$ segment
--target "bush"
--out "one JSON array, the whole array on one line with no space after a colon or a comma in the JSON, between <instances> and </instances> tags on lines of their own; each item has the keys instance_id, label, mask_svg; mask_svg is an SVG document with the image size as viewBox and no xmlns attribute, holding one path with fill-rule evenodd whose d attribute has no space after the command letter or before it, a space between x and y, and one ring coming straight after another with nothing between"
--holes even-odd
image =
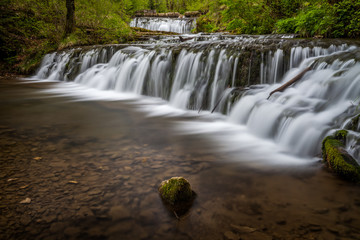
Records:
<instances>
[{"instance_id":1,"label":"bush","mask_svg":"<svg viewBox=\"0 0 360 240\"><path fill-rule=\"evenodd\" d=\"M336 20L333 33L332 32L332 37L360 37L360 0L344 0L334 5L334 13Z\"/></svg>"},{"instance_id":2,"label":"bush","mask_svg":"<svg viewBox=\"0 0 360 240\"><path fill-rule=\"evenodd\" d=\"M294 18L289 18L285 19L282 19L276 22L275 27L275 32L281 34L295 33L296 29L296 19Z\"/></svg>"},{"instance_id":3,"label":"bush","mask_svg":"<svg viewBox=\"0 0 360 240\"><path fill-rule=\"evenodd\" d=\"M202 16L200 16L196 21L196 32L215 32L217 29L215 22L211 20L210 19L208 16L204 15Z\"/></svg>"},{"instance_id":4,"label":"bush","mask_svg":"<svg viewBox=\"0 0 360 240\"><path fill-rule=\"evenodd\" d=\"M300 34L300 35L305 37L309 37L313 36L317 34L326 35L330 32L332 27L334 23L334 19L332 9L330 5L326 4L321 5L308 7L307 9L301 12L296 18L296 27L295 32Z\"/></svg>"},{"instance_id":5,"label":"bush","mask_svg":"<svg viewBox=\"0 0 360 240\"><path fill-rule=\"evenodd\" d=\"M247 23L243 19L237 18L238 19L234 19L227 24L227 30L235 32L239 34L242 33L246 32Z\"/></svg>"}]
</instances>

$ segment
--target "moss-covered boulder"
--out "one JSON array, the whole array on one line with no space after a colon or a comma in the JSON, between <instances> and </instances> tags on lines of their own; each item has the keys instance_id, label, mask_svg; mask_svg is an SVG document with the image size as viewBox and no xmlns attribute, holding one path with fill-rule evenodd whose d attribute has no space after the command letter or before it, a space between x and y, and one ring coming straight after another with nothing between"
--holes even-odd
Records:
<instances>
[{"instance_id":1,"label":"moss-covered boulder","mask_svg":"<svg viewBox=\"0 0 360 240\"><path fill-rule=\"evenodd\" d=\"M173 177L173 178L163 181L159 187L158 190L167 208L171 211L175 212L175 214L180 216L187 212L190 208L194 199L196 194L191 188L190 184L185 178L181 177Z\"/></svg>"},{"instance_id":2,"label":"moss-covered boulder","mask_svg":"<svg viewBox=\"0 0 360 240\"><path fill-rule=\"evenodd\" d=\"M346 140L347 132L346 130L341 130L336 132L333 136L329 136L324 139L322 145L322 152L324 161L326 162L329 168L341 177L347 180L356 182L360 182L360 166L352 156L348 154L344 148Z\"/></svg>"}]
</instances>

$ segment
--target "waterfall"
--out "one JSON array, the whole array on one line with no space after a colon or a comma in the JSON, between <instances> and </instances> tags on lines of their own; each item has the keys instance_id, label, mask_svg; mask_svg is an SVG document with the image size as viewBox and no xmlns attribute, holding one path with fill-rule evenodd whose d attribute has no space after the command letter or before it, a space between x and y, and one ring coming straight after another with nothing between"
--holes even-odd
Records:
<instances>
[{"instance_id":1,"label":"waterfall","mask_svg":"<svg viewBox=\"0 0 360 240\"><path fill-rule=\"evenodd\" d=\"M159 31L172 32L185 34L186 33L190 33L191 31L195 26L196 20L192 18L165 18L143 17L136 17L130 22L130 26L133 27L137 27L146 29L154 31Z\"/></svg>"},{"instance_id":2,"label":"waterfall","mask_svg":"<svg viewBox=\"0 0 360 240\"><path fill-rule=\"evenodd\" d=\"M335 62L331 64L319 64L317 68L305 75L303 81L299 82L295 87L289 89L283 93L271 97L270 100L266 100L269 91L279 86L279 83L269 87L268 91L258 90L248 92L233 108L228 121L247 125L251 132L260 137L273 139L277 143L286 149L298 155L313 155L317 154L323 137L336 123L337 118L353 107L351 101L356 99L359 95L360 91L360 63L355 63L352 59L341 63ZM299 68L291 69L283 79L284 83L300 72L310 61L305 61Z\"/></svg>"},{"instance_id":3,"label":"waterfall","mask_svg":"<svg viewBox=\"0 0 360 240\"><path fill-rule=\"evenodd\" d=\"M44 59L35 78L68 81L73 81L78 84L101 90L150 96L163 99L172 107L184 110L209 111L213 110L226 116L226 122L246 127L249 132L258 138L270 140L285 152L290 152L298 156L306 157L318 155L322 138L333 129L342 127L339 120L352 117L358 110L356 106L360 92L360 77L359 48L345 44L322 46L302 46L298 40L294 41L294 46L282 49L283 39L271 45L264 39L245 38L242 40L238 38L213 40L214 35L204 40L204 36L199 36L189 43L153 44L114 45L89 49L76 49L64 52L48 54ZM274 93L267 101L269 93L294 77L311 64L315 67L306 73L301 80L283 92ZM353 137L348 147L353 155L358 157L359 150Z\"/></svg>"}]
</instances>

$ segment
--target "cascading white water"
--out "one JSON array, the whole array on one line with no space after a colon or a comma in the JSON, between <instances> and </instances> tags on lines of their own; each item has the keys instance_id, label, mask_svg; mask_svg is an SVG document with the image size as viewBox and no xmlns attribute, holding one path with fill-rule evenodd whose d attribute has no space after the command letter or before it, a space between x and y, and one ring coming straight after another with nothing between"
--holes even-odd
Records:
<instances>
[{"instance_id":1,"label":"cascading white water","mask_svg":"<svg viewBox=\"0 0 360 240\"><path fill-rule=\"evenodd\" d=\"M321 64L314 70L306 74L303 80L283 93L277 93L268 100L266 99L270 91L279 86L279 83L269 87L265 90L249 92L234 107L229 118L229 121L247 125L253 133L262 138L270 138L289 151L304 156L314 155L318 153L321 140L331 127L336 123L336 119L347 111L352 106L351 101L356 99L360 92L360 63L355 63L353 59L342 63L335 62L332 64ZM283 83L288 81L297 74L309 64L309 60L302 63L299 69L293 69L283 78Z\"/></svg>"},{"instance_id":2,"label":"cascading white water","mask_svg":"<svg viewBox=\"0 0 360 240\"><path fill-rule=\"evenodd\" d=\"M196 20L191 18L165 18L143 17L136 17L130 22L130 26L133 27L137 27L146 29L154 31L162 31L180 33L184 34L185 33L190 33L191 31L195 26Z\"/></svg>"},{"instance_id":3,"label":"cascading white water","mask_svg":"<svg viewBox=\"0 0 360 240\"><path fill-rule=\"evenodd\" d=\"M244 125L255 136L273 141L282 150L300 156L313 156L319 153L321 140L331 129L339 127L338 117L349 117L355 114L353 102L360 96L360 64L354 59L341 60L342 54L356 52L358 48L345 45L312 48L296 46L287 51L280 48L273 50L262 51L259 55L259 65L242 57L249 53L238 47L238 39L225 45L193 42L179 48L177 44L159 47L142 45L134 46L121 46L50 54L45 57L36 77L43 79L71 80L71 75L75 83L102 90L110 90L122 93L132 93L165 99L171 106L183 109L216 111L228 114L228 123ZM300 81L281 93L276 93L266 100L270 92L295 76L314 61L316 67L305 74ZM241 85L254 78L253 67L258 68L258 81L251 84L262 83L260 87L252 87L234 104L233 92ZM359 148L352 146L357 144L355 138L348 140L353 156L359 157ZM251 66L246 70L242 69L247 63ZM238 79L241 74L248 79ZM252 52L250 57L254 58Z\"/></svg>"},{"instance_id":4,"label":"cascading white water","mask_svg":"<svg viewBox=\"0 0 360 240\"><path fill-rule=\"evenodd\" d=\"M347 129L347 135L345 144L346 144L345 148L349 154L353 156L356 159L360 160L360 113L356 117L352 119L351 118L344 122L344 124L339 128L342 129ZM359 113L360 111L359 107L358 106L357 111ZM357 119L357 121L353 120Z\"/></svg>"}]
</instances>

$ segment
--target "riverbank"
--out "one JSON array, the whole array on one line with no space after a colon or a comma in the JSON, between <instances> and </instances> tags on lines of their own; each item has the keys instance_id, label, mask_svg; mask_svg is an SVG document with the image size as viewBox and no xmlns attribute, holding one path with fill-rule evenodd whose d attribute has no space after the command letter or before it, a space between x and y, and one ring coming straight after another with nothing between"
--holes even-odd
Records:
<instances>
[{"instance_id":1,"label":"riverbank","mask_svg":"<svg viewBox=\"0 0 360 240\"><path fill-rule=\"evenodd\" d=\"M207 138L200 135L189 136L173 134L177 121L160 117L146 117L143 113L135 111L131 101L82 101L69 97L60 97L46 90L57 88L57 83L31 83L9 78L0 81L1 101L0 111L3 116L0 120L1 132L1 196L0 239L119 239L237 239L360 239L360 191L358 187L345 182L323 169L321 163L291 168L251 168L245 164L246 155L238 154L239 162L230 161L227 154L217 154L209 150L214 148ZM189 213L179 220L164 207L156 189L161 181L174 176L182 176L188 179L198 195Z\"/></svg>"}]
</instances>

